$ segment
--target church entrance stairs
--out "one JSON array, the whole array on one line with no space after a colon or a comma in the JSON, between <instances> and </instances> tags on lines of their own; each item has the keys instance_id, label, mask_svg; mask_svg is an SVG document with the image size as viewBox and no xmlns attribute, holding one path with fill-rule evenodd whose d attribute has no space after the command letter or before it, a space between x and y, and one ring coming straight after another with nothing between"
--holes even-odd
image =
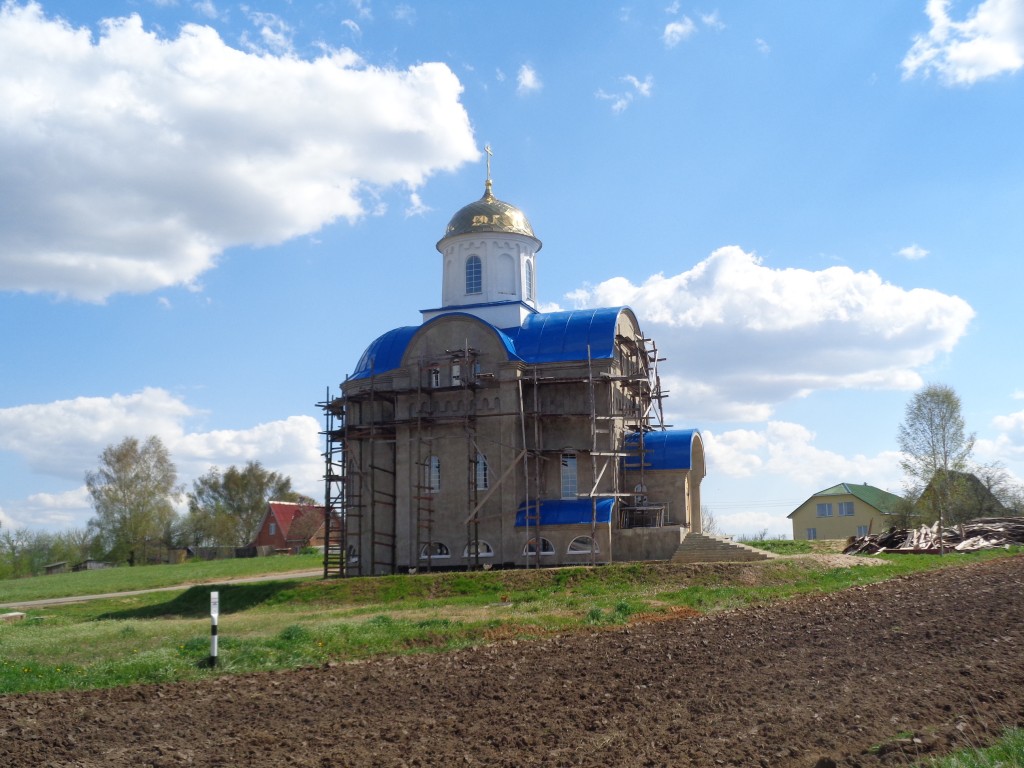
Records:
<instances>
[{"instance_id":1,"label":"church entrance stairs","mask_svg":"<svg viewBox=\"0 0 1024 768\"><path fill-rule=\"evenodd\" d=\"M688 533L679 545L669 561L675 563L740 562L752 562L776 559L779 555L752 547L727 538L696 533Z\"/></svg>"}]
</instances>

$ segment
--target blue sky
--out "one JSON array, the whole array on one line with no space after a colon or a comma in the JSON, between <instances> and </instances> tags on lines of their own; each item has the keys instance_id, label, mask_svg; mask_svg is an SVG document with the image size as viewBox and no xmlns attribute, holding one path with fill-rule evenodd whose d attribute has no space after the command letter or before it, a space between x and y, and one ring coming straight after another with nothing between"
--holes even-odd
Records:
<instances>
[{"instance_id":1,"label":"blue sky","mask_svg":"<svg viewBox=\"0 0 1024 768\"><path fill-rule=\"evenodd\" d=\"M1024 274L1024 0L686 3L332 1L244 3L155 0L27 3L0 2L0 248L0 526L54 529L83 526L92 514L83 479L104 447L129 435L162 437L187 484L209 468L258 459L313 496L322 494L318 402L352 370L366 344L391 327L413 324L440 299L441 259L434 247L452 213L484 192L483 146L492 145L494 195L523 209L544 245L538 259L538 295L546 309L630 304L667 358L661 369L670 424L702 430L710 462L702 496L726 533L791 533L786 515L814 492L846 480L901 491L896 435L906 402L923 383L947 383L960 394L978 462L1000 461L1018 482L1024 478L1024 375L1019 310Z\"/></svg>"}]
</instances>

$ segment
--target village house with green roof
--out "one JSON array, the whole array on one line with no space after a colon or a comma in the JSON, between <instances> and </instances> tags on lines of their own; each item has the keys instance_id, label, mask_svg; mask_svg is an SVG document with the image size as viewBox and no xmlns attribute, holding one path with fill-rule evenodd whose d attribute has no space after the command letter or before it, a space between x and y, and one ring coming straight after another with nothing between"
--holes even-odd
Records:
<instances>
[{"instance_id":1,"label":"village house with green roof","mask_svg":"<svg viewBox=\"0 0 1024 768\"><path fill-rule=\"evenodd\" d=\"M813 495L787 516L792 520L794 540L841 539L881 532L890 526L889 519L901 500L900 496L867 484L856 484L844 482L818 492Z\"/></svg>"}]
</instances>

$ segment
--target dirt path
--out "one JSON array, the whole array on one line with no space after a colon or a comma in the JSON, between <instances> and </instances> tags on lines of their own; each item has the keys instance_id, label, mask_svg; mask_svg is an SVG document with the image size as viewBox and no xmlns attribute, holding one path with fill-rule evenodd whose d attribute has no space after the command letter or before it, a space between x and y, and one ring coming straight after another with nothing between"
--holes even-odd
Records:
<instances>
[{"instance_id":1,"label":"dirt path","mask_svg":"<svg viewBox=\"0 0 1024 768\"><path fill-rule=\"evenodd\" d=\"M0 766L316 766L745 766L800 767L907 765L915 754L935 753L965 741L984 743L1009 726L1024 726L1024 556L955 568L776 606L692 619L678 619L532 642L504 643L469 651L217 680L201 684L163 685L102 691L0 697Z\"/></svg>"},{"instance_id":2,"label":"dirt path","mask_svg":"<svg viewBox=\"0 0 1024 768\"><path fill-rule=\"evenodd\" d=\"M196 585L213 586L220 584L232 584L319 577L323 575L323 568L313 570L307 569L295 571L287 571L255 576L217 579L206 581L196 581L171 586L157 587L111 593L103 593L0 603L0 609L20 609L44 607L84 602L101 599L110 599L149 593L169 591L180 591Z\"/></svg>"}]
</instances>

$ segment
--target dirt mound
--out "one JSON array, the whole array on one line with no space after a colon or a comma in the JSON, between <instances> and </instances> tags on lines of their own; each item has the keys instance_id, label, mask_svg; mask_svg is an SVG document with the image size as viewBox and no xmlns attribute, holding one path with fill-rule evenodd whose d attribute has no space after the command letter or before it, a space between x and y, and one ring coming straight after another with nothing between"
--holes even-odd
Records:
<instances>
[{"instance_id":1,"label":"dirt mound","mask_svg":"<svg viewBox=\"0 0 1024 768\"><path fill-rule=\"evenodd\" d=\"M1015 557L958 567L775 606L633 624L618 629L525 642L505 641L458 653L423 655L283 673L223 678L208 683L137 687L102 691L0 697L0 766L316 766L758 766L787 767L905 765L916 756L941 752L963 742L986 743L1008 726L1024 726L1024 557Z\"/></svg>"}]
</instances>

